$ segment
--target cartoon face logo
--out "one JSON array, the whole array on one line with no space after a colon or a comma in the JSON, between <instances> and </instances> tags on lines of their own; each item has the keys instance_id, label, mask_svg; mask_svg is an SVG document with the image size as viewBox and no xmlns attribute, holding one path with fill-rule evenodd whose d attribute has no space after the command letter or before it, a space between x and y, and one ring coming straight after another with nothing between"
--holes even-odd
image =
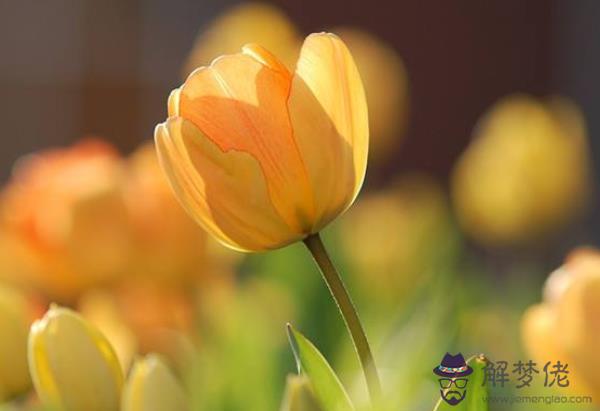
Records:
<instances>
[{"instance_id":1,"label":"cartoon face logo","mask_svg":"<svg viewBox=\"0 0 600 411\"><path fill-rule=\"evenodd\" d=\"M467 392L467 385L468 381L467 376L473 372L473 369L467 365L462 354L460 353L453 355L446 353L443 358L440 365L434 368L433 372L441 378L439 378L440 392L442 399L452 406L459 404L466 396Z\"/></svg>"}]
</instances>

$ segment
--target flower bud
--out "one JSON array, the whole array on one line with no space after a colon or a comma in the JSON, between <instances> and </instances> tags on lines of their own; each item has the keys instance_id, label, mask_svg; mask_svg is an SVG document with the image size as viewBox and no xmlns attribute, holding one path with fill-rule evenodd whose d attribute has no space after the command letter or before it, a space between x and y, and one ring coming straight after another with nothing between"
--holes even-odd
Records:
<instances>
[{"instance_id":1,"label":"flower bud","mask_svg":"<svg viewBox=\"0 0 600 411\"><path fill-rule=\"evenodd\" d=\"M118 411L123 380L122 370L114 350L106 338L95 328L88 323L78 314L69 309L53 306L42 319L33 324L29 335L28 354L30 372L36 390L44 405L63 411Z\"/></svg>"},{"instance_id":2,"label":"flower bud","mask_svg":"<svg viewBox=\"0 0 600 411\"><path fill-rule=\"evenodd\" d=\"M144 358L136 361L124 389L122 400L122 411L182 411L188 409L187 400L185 393L180 383L166 364L157 354L151 354Z\"/></svg>"}]
</instances>

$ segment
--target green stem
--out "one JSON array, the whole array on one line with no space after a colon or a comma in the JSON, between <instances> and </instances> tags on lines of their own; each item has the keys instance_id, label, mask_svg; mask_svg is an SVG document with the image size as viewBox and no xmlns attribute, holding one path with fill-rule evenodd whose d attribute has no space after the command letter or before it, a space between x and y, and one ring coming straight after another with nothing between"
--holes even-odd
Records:
<instances>
[{"instance_id":1,"label":"green stem","mask_svg":"<svg viewBox=\"0 0 600 411\"><path fill-rule=\"evenodd\" d=\"M311 253L321 272L322 276L328 287L334 300L335 301L347 327L356 350L365 376L372 403L377 404L381 396L381 385L367 338L353 303L338 272L333 264L318 233L306 237L304 243Z\"/></svg>"}]
</instances>

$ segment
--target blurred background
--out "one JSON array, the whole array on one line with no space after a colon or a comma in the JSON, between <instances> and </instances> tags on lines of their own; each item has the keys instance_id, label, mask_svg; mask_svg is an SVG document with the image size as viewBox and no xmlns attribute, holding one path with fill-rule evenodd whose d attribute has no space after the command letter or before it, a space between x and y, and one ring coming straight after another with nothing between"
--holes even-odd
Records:
<instances>
[{"instance_id":1,"label":"blurred background","mask_svg":"<svg viewBox=\"0 0 600 411\"><path fill-rule=\"evenodd\" d=\"M136 354L157 351L166 355L190 386L191 403L196 410L278 410L287 374L295 371L283 326L289 320L310 337L332 363L359 402L364 397L351 348L339 317L307 253L299 244L267 254L246 256L228 251L208 238L179 209L162 178L151 146L154 126L165 119L167 95L195 68L250 41L265 45L293 70L303 36L316 31L333 31L346 42L356 61L366 89L370 112L371 144L367 182L357 203L324 234L345 276L382 365L385 384L396 409L431 410L439 393L430 372L445 352L485 353L493 360L568 360L578 381L573 392L600 396L600 355L592 349L600 330L597 325L600 260L594 247L600 240L597 165L600 161L600 3L593 1L394 2L365 4L361 1L144 1L0 1L0 119L3 125L0 159L0 273L8 294L23 301L26 323L40 315L52 300L76 308L106 333L117 348L125 369ZM28 389L28 377L4 387L6 400ZM35 397L20 403L36 405Z\"/></svg>"}]
</instances>

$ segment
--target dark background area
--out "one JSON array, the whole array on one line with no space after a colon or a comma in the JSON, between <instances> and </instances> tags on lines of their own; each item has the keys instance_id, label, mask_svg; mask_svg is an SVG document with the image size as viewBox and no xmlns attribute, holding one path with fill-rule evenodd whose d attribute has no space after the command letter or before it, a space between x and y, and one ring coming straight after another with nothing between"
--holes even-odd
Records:
<instances>
[{"instance_id":1,"label":"dark background area","mask_svg":"<svg viewBox=\"0 0 600 411\"><path fill-rule=\"evenodd\" d=\"M596 99L600 94L600 3L594 0L568 1L456 1L384 2L303 0L274 1L307 33L338 25L354 25L368 30L395 46L407 65L411 90L411 110L410 125L402 145L387 171L420 169L431 172L445 180L455 159L468 142L472 128L478 116L498 98L508 93L520 91L540 96L562 92L584 107L595 158L599 158L600 104ZM86 135L98 135L112 141L126 153L141 141L152 138L153 126L165 117L168 92L180 83L181 66L197 34L210 20L236 1L176 1L2 0L0 4L0 119L3 127L0 157L0 181L7 178L12 164L18 156L40 148L69 142Z\"/></svg>"}]
</instances>

